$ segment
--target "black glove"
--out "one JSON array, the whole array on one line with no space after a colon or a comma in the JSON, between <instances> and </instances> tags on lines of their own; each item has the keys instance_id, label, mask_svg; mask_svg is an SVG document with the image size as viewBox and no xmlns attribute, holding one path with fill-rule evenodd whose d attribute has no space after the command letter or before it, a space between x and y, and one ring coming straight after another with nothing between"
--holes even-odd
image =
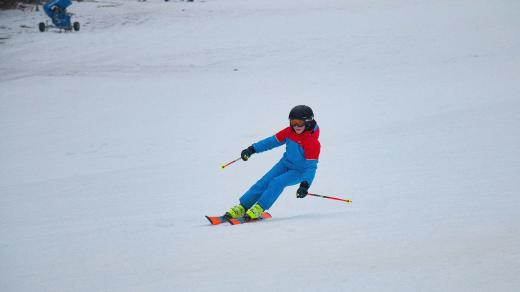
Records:
<instances>
[{"instance_id":1,"label":"black glove","mask_svg":"<svg viewBox=\"0 0 520 292\"><path fill-rule=\"evenodd\" d=\"M304 181L300 183L300 187L298 189L296 193L297 193L297 198L303 198L308 195L309 183L306 181Z\"/></svg>"},{"instance_id":2,"label":"black glove","mask_svg":"<svg viewBox=\"0 0 520 292\"><path fill-rule=\"evenodd\" d=\"M243 161L247 161L252 154L256 153L256 151L253 146L249 146L248 148L244 149L241 153L241 157Z\"/></svg>"}]
</instances>

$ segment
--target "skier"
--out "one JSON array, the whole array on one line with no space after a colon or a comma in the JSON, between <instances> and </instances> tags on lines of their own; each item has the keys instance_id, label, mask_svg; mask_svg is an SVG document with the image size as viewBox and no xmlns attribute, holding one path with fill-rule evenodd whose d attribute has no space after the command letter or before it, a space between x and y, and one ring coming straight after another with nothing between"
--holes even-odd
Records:
<instances>
[{"instance_id":1,"label":"skier","mask_svg":"<svg viewBox=\"0 0 520 292\"><path fill-rule=\"evenodd\" d=\"M293 185L300 184L296 194L298 198L303 198L308 194L308 190L314 179L321 147L318 140L320 131L311 108L305 105L297 105L289 113L290 126L280 131L276 134L253 144L241 152L241 157L245 162L255 153L260 153L282 145L286 143L286 151L280 161L259 180L239 199L240 203L229 210L225 216L229 218L236 218L243 217L247 220L259 218L264 211L270 208L282 192L285 187Z\"/></svg>"}]
</instances>

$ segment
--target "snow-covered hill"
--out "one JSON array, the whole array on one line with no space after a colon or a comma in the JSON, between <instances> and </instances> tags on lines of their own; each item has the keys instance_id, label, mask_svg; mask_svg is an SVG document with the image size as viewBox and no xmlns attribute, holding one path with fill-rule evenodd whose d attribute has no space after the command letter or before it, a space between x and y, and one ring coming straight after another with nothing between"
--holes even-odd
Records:
<instances>
[{"instance_id":1,"label":"snow-covered hill","mask_svg":"<svg viewBox=\"0 0 520 292\"><path fill-rule=\"evenodd\" d=\"M255 290L284 291L518 291L520 287L520 82L520 2L503 0L411 1L308 0L292 1L211 0L194 2L156 1L140 2L115 0L74 3L70 10L82 25L80 33L38 32L36 24L46 18L39 12L2 11L0 18L0 291L234 291ZM236 203L239 196L280 158L283 148L252 156L250 161L237 163L222 171L219 166L238 157L241 149L284 128L290 108L300 103L312 106L321 129L322 150L317 177L310 191L353 199L353 205L317 198L295 199L295 187L288 187L271 209L272 221L236 226L209 226L204 214L220 214Z\"/></svg>"}]
</instances>

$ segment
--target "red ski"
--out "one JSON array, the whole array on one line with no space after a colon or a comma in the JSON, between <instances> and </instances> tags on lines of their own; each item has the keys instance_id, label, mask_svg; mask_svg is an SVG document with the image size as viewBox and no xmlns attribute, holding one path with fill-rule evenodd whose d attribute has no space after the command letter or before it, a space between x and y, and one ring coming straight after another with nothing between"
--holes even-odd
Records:
<instances>
[{"instance_id":1,"label":"red ski","mask_svg":"<svg viewBox=\"0 0 520 292\"><path fill-rule=\"evenodd\" d=\"M228 222L229 217L228 217L225 215L221 216L205 216L209 221L212 225L218 225L225 222Z\"/></svg>"},{"instance_id":2,"label":"red ski","mask_svg":"<svg viewBox=\"0 0 520 292\"><path fill-rule=\"evenodd\" d=\"M232 218L228 220L230 224L234 225L246 223L254 222L258 221L272 218L272 216L271 214L267 212L263 212L260 217L256 219L252 219L252 220L247 217L233 218Z\"/></svg>"}]
</instances>

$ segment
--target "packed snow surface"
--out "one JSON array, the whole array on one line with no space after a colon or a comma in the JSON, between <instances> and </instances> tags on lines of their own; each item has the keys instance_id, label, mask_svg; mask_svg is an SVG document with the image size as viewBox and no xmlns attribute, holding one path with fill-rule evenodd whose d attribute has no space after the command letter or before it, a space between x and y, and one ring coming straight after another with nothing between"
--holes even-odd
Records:
<instances>
[{"instance_id":1,"label":"packed snow surface","mask_svg":"<svg viewBox=\"0 0 520 292\"><path fill-rule=\"evenodd\" d=\"M68 9L81 24L80 32L38 31L37 22L50 20L40 11L0 11L0 291L363 291L520 291L520 2L515 0L295 0L123 1L77 1ZM287 187L270 211L274 219L253 224L210 226L203 215L219 215L238 202L238 198L282 156L283 146L221 170L219 166L238 157L241 150L287 126L288 111L296 104L310 104L320 125L322 150L317 175L310 192L352 199L352 204L312 197L295 199L296 187Z\"/></svg>"}]
</instances>

